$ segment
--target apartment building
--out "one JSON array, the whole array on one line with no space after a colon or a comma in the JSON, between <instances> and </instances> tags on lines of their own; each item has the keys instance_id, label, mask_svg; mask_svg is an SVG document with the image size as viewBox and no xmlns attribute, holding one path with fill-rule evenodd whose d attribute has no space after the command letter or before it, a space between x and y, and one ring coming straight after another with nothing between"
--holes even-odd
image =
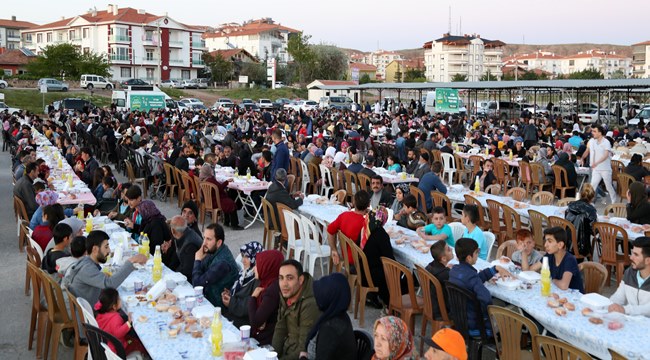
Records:
<instances>
[{"instance_id":1,"label":"apartment building","mask_svg":"<svg viewBox=\"0 0 650 360\"><path fill-rule=\"evenodd\" d=\"M489 71L496 81L503 75L501 70L504 44L501 40L490 40L481 38L478 34L458 36L447 33L440 38L424 44L424 52L425 74L427 81L436 82L448 82L457 74L466 76L468 81L477 81Z\"/></svg>"},{"instance_id":2,"label":"apartment building","mask_svg":"<svg viewBox=\"0 0 650 360\"><path fill-rule=\"evenodd\" d=\"M632 45L633 51L632 65L633 67L633 75L639 78L650 78L650 41L646 41Z\"/></svg>"},{"instance_id":3,"label":"apartment building","mask_svg":"<svg viewBox=\"0 0 650 360\"><path fill-rule=\"evenodd\" d=\"M116 5L108 5L107 9L100 11L93 9L84 14L29 28L21 32L23 46L40 55L45 47L68 42L84 52L91 52L107 55L113 80L118 81L134 78L139 78L152 83L157 83L162 80L173 79L187 79L196 78L199 70L205 67L201 56L206 49L202 36L204 28L183 24L166 15L160 16L149 13L142 9L120 8Z\"/></svg>"},{"instance_id":4,"label":"apartment building","mask_svg":"<svg viewBox=\"0 0 650 360\"><path fill-rule=\"evenodd\" d=\"M280 63L286 63L292 59L287 51L288 40L290 35L299 33L301 31L283 26L269 18L260 19L247 21L242 24L234 23L224 24L213 31L204 33L203 38L209 51L237 49L243 49L255 56L262 62L269 58L274 58L278 59Z\"/></svg>"},{"instance_id":5,"label":"apartment building","mask_svg":"<svg viewBox=\"0 0 650 360\"><path fill-rule=\"evenodd\" d=\"M373 65L377 68L376 74L377 76L377 80L386 80L386 68L392 61L399 60L403 60L403 56L394 51L378 50L377 51L371 52L364 55L361 62L368 64ZM352 61L358 61L358 54L356 57L352 57Z\"/></svg>"},{"instance_id":6,"label":"apartment building","mask_svg":"<svg viewBox=\"0 0 650 360\"><path fill-rule=\"evenodd\" d=\"M569 74L589 69L594 69L599 71L603 74L605 79L610 79L614 73L618 73L622 72L627 78L633 75L632 64L632 59L612 52L606 52L596 49L592 49L586 51L580 52L576 54L565 56L562 62L561 74Z\"/></svg>"},{"instance_id":7,"label":"apartment building","mask_svg":"<svg viewBox=\"0 0 650 360\"><path fill-rule=\"evenodd\" d=\"M17 21L16 16L12 16L11 19L0 19L0 54L6 50L18 49L20 45L21 38L20 33L21 30L37 26L36 24L30 22L24 21Z\"/></svg>"},{"instance_id":8,"label":"apartment building","mask_svg":"<svg viewBox=\"0 0 650 360\"><path fill-rule=\"evenodd\" d=\"M529 71L539 70L552 75L558 75L561 71L564 57L551 52L540 51L530 54L516 54L503 59L503 68L509 68L517 66L524 71Z\"/></svg>"}]
</instances>

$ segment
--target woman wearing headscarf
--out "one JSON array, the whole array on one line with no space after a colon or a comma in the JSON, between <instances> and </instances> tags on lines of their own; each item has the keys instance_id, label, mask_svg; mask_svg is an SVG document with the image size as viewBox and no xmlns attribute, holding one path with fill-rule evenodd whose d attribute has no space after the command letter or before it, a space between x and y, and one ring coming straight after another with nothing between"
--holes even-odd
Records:
<instances>
[{"instance_id":1,"label":"woman wearing headscarf","mask_svg":"<svg viewBox=\"0 0 650 360\"><path fill-rule=\"evenodd\" d=\"M215 184L219 190L218 192L219 202L221 209L224 213L224 223L226 226L230 226L235 230L239 230L243 229L239 224L237 213L237 207L234 200L229 197L226 191L229 182L227 181L222 183L217 181L214 175L214 169L210 163L206 162L201 168L199 175L199 180L202 182L209 182ZM216 207L217 201L216 196L213 196L212 201Z\"/></svg>"},{"instance_id":2,"label":"woman wearing headscarf","mask_svg":"<svg viewBox=\"0 0 650 360\"><path fill-rule=\"evenodd\" d=\"M45 190L36 194L35 201L39 206L34 213L30 221L29 227L33 230L38 226L43 224L42 216L44 207L50 205L57 203L58 198L58 194L54 191L49 190ZM64 209L65 216L73 216L73 209Z\"/></svg>"},{"instance_id":3,"label":"woman wearing headscarf","mask_svg":"<svg viewBox=\"0 0 650 360\"><path fill-rule=\"evenodd\" d=\"M560 166L566 170L567 176L568 184L564 184L564 179L562 179L562 186L574 186L577 190L577 173L574 164L570 161L569 154L565 152L560 152L559 157L555 164L556 165ZM573 192L575 192L575 190L569 192L567 196L574 196Z\"/></svg>"},{"instance_id":4,"label":"woman wearing headscarf","mask_svg":"<svg viewBox=\"0 0 650 360\"><path fill-rule=\"evenodd\" d=\"M374 325L374 347L375 353L371 360L406 360L417 359L417 355L413 345L413 338L406 323L398 317L392 316L387 316L378 319Z\"/></svg>"},{"instance_id":5,"label":"woman wearing headscarf","mask_svg":"<svg viewBox=\"0 0 650 360\"><path fill-rule=\"evenodd\" d=\"M390 209L393 211L394 217L395 220L399 220L400 215L399 215L402 208L402 202L405 196L410 193L410 188L408 183L402 183L395 186L395 195L396 197L392 204Z\"/></svg>"},{"instance_id":6,"label":"woman wearing headscarf","mask_svg":"<svg viewBox=\"0 0 650 360\"><path fill-rule=\"evenodd\" d=\"M390 240L390 236L383 227L387 220L388 216L387 210L383 206L365 216L366 220L366 225L362 232L360 245L366 256L371 277L375 286L379 289L378 293L368 293L368 300L374 307L381 307L377 297L386 305L388 305L390 297L381 259L381 257L385 257L395 260L394 255Z\"/></svg>"},{"instance_id":7,"label":"woman wearing headscarf","mask_svg":"<svg viewBox=\"0 0 650 360\"><path fill-rule=\"evenodd\" d=\"M249 321L251 328L251 337L255 338L261 346L271 344L275 327L277 320L280 298L279 275L279 270L281 265L284 260L284 256L279 250L267 250L259 253L256 258L255 277L259 282L248 301L248 311Z\"/></svg>"},{"instance_id":8,"label":"woman wearing headscarf","mask_svg":"<svg viewBox=\"0 0 650 360\"><path fill-rule=\"evenodd\" d=\"M347 280L342 273L332 273L331 275L325 276L313 283L314 296L318 307L322 313L307 335L306 352L302 352L300 359L319 360L357 360L357 347L352 324L347 312L351 299L351 291Z\"/></svg>"},{"instance_id":9,"label":"woman wearing headscarf","mask_svg":"<svg viewBox=\"0 0 650 360\"><path fill-rule=\"evenodd\" d=\"M161 214L160 210L156 206L154 202L150 200L144 200L138 205L137 210L141 217L141 223L140 227L141 231L147 235L150 241L150 252L153 256L156 246L161 245L165 242L171 240L172 236L168 225L167 225L165 216ZM165 253L167 254L163 254L163 261L167 266L169 264L170 252Z\"/></svg>"},{"instance_id":10,"label":"woman wearing headscarf","mask_svg":"<svg viewBox=\"0 0 650 360\"><path fill-rule=\"evenodd\" d=\"M649 205L645 185L641 182L635 181L630 186L627 193L627 198L628 202L627 209L627 218L630 222L638 224L650 224L650 203Z\"/></svg>"},{"instance_id":11,"label":"woman wearing headscarf","mask_svg":"<svg viewBox=\"0 0 650 360\"><path fill-rule=\"evenodd\" d=\"M240 272L239 277L230 290L226 289L222 292L222 299L225 309L224 315L233 322L236 328L249 323L248 316L248 299L259 283L255 280L256 255L264 250L262 245L258 241L253 241L241 246L240 251L242 258L243 268Z\"/></svg>"},{"instance_id":12,"label":"woman wearing headscarf","mask_svg":"<svg viewBox=\"0 0 650 360\"><path fill-rule=\"evenodd\" d=\"M543 167L546 178L551 180L551 182L552 182L554 178L553 173L550 162L549 161L547 157L547 149L543 147L540 147L537 152L537 163L538 163Z\"/></svg>"}]
</instances>

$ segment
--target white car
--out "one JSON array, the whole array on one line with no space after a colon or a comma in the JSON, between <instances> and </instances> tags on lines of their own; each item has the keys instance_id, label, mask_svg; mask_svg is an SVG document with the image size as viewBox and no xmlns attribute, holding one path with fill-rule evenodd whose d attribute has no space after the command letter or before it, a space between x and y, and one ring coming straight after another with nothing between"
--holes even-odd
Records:
<instances>
[{"instance_id":1,"label":"white car","mask_svg":"<svg viewBox=\"0 0 650 360\"><path fill-rule=\"evenodd\" d=\"M259 99L258 106L261 109L265 109L272 110L273 108L273 104L271 100L269 99Z\"/></svg>"},{"instance_id":2,"label":"white car","mask_svg":"<svg viewBox=\"0 0 650 360\"><path fill-rule=\"evenodd\" d=\"M3 89L8 87L8 85L7 81L3 80L0 80L0 89Z\"/></svg>"},{"instance_id":3,"label":"white car","mask_svg":"<svg viewBox=\"0 0 650 360\"><path fill-rule=\"evenodd\" d=\"M644 124L647 124L650 118L650 107L645 107L638 111L636 115L636 116L631 119L628 121L628 125L634 126L638 126L641 118L642 120L643 118Z\"/></svg>"},{"instance_id":4,"label":"white car","mask_svg":"<svg viewBox=\"0 0 650 360\"><path fill-rule=\"evenodd\" d=\"M301 109L304 111L309 111L307 110L313 111L318 109L318 102L310 100L306 100L308 101L303 101L301 105Z\"/></svg>"},{"instance_id":5,"label":"white car","mask_svg":"<svg viewBox=\"0 0 650 360\"><path fill-rule=\"evenodd\" d=\"M226 98L221 98L216 101L212 107L212 109L213 109L221 111L229 111L233 109L235 105L230 99Z\"/></svg>"},{"instance_id":6,"label":"white car","mask_svg":"<svg viewBox=\"0 0 650 360\"><path fill-rule=\"evenodd\" d=\"M6 111L10 114L19 113L21 112L21 109L15 108L10 107L3 102L0 102L0 113L2 113Z\"/></svg>"},{"instance_id":7,"label":"white car","mask_svg":"<svg viewBox=\"0 0 650 360\"><path fill-rule=\"evenodd\" d=\"M579 121L584 124L591 124L608 123L615 120L618 125L618 121L615 115L610 113L608 109L600 109L598 110L591 110L587 112L578 114Z\"/></svg>"},{"instance_id":8,"label":"white car","mask_svg":"<svg viewBox=\"0 0 650 360\"><path fill-rule=\"evenodd\" d=\"M195 105L204 105L203 102L198 99L194 98L184 98L178 101L179 109L183 110L192 109L193 109Z\"/></svg>"},{"instance_id":9,"label":"white car","mask_svg":"<svg viewBox=\"0 0 650 360\"><path fill-rule=\"evenodd\" d=\"M177 88L180 86L180 82L176 80L169 79L167 80L163 80L161 83L160 87L173 88Z\"/></svg>"}]
</instances>

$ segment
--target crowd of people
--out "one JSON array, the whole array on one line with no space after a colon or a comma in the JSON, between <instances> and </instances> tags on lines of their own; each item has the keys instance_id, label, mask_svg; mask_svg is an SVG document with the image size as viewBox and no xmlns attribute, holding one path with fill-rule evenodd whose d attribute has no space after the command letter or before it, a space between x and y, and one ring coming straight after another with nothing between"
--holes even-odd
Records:
<instances>
[{"instance_id":1,"label":"crowd of people","mask_svg":"<svg viewBox=\"0 0 650 360\"><path fill-rule=\"evenodd\" d=\"M591 167L591 182L582 187L577 200L569 204L566 219L581 221L579 253L590 253L590 225L596 221L595 198L608 196L612 204L619 200L612 184L612 148L631 146L632 159L623 171L635 178L627 194L627 218L637 224L650 224L645 176L650 174L642 162L647 150L639 140L650 138L648 129L584 127L576 121L568 128L561 118L517 118L507 122L496 119L423 113L419 107L400 104L392 114L376 106L355 112L343 110L237 112L209 111L180 113L176 111L120 112L113 107L76 112L54 109L45 117L2 114L4 138L13 145L14 195L24 203L35 240L44 252L42 267L76 295L95 305L99 326L119 338L128 350L146 352L131 329L131 320L121 309L116 287L147 257L135 255L109 277L99 269L110 253L107 233L96 230L83 237L82 222L75 217L77 212L102 214L121 222L137 242L140 234L148 234L151 254L160 245L166 267L184 274L192 285L203 286L206 299L223 310L224 315L236 325L251 325L251 335L262 345L272 345L281 359L356 359L356 344L347 310L351 300L350 288L345 277L337 272L314 279L297 260L285 260L282 253L253 240L240 248L243 270L236 263L223 226L216 223L199 230L199 206L191 200L184 203L179 214L168 220L137 184L118 182L109 163L103 166L93 157L98 149L107 150L107 161L120 163L126 150L158 160L146 162L150 184L164 184L161 161L217 186L225 226L241 231L239 213L244 205L226 185L215 178L215 167L226 167L271 183L266 195L276 214L278 202L297 210L306 194L290 187L286 179L291 172L291 159L368 176L371 180L368 191L358 190L351 194L351 207L326 228L334 266L343 261L336 242L339 231L360 246L367 256L371 278L380 291L368 299L377 308L387 307L390 298L381 258L395 259L389 235L384 228L390 209L398 225L416 231L423 239L436 242L429 248L433 260L426 268L443 284L449 282L473 291L484 307L493 301L483 283L497 274L507 278L511 273L497 265L477 273L472 266L480 258L488 261L488 245L479 226L479 209L473 204L464 205L460 221L466 228L461 237L455 239L447 223L446 209L432 205L431 191L448 192L442 177L443 165L431 157L431 149L449 153L474 147L486 148L492 158L511 153L525 161L539 163L547 177L552 177L551 163L566 168L568 185L577 188L576 166ZM530 232L521 228L517 233L517 251L511 258L524 269L539 270L543 257L548 258L554 283L561 289L585 290L564 229L545 229L545 256L535 249ZM67 208L58 204L47 164L35 154L38 148L30 133L33 126L50 140L97 199L97 205ZM634 242L630 266L612 299L611 311L649 315L650 238L641 237ZM375 359L417 359L409 329L401 319L387 315L374 323ZM463 337L452 329L442 329L426 341L432 346L423 356L427 359L467 358ZM388 187L374 169L380 167L394 173L406 172L420 180L415 185L424 193L425 203L420 205L406 184ZM492 159L483 161L478 176L482 190L497 182ZM468 310L471 332L483 326L492 333L489 319L479 319ZM454 248L459 264L449 267ZM391 154L381 150L388 144ZM357 272L352 262L346 266Z\"/></svg>"}]
</instances>

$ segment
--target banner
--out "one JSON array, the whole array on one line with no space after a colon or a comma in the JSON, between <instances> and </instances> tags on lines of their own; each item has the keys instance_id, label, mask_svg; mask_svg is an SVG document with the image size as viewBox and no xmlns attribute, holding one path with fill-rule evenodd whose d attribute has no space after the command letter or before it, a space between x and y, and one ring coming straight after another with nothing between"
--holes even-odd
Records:
<instances>
[{"instance_id":1,"label":"banner","mask_svg":"<svg viewBox=\"0 0 650 360\"><path fill-rule=\"evenodd\" d=\"M164 95L135 95L131 94L130 97L130 109L133 110L148 111L151 109L159 109L165 107L165 99Z\"/></svg>"},{"instance_id":2,"label":"banner","mask_svg":"<svg viewBox=\"0 0 650 360\"><path fill-rule=\"evenodd\" d=\"M459 97L457 89L445 89L437 88L436 91L436 103L435 108L436 112L441 113L457 113L460 111L459 106Z\"/></svg>"}]
</instances>

